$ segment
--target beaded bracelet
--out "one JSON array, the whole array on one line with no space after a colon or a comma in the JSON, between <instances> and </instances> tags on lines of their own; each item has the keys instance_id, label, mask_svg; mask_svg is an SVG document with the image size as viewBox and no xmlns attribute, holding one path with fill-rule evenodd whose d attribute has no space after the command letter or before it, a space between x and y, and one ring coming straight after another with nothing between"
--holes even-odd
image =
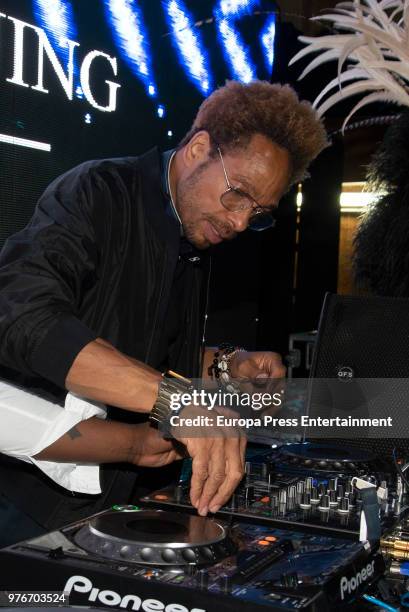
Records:
<instances>
[{"instance_id":1,"label":"beaded bracelet","mask_svg":"<svg viewBox=\"0 0 409 612\"><path fill-rule=\"evenodd\" d=\"M212 364L208 368L208 373L211 379L216 379L217 383L228 391L232 392L236 392L240 389L239 384L231 379L230 362L234 355L237 353L245 350L244 348L240 348L227 343L222 343L215 352Z\"/></svg>"}]
</instances>

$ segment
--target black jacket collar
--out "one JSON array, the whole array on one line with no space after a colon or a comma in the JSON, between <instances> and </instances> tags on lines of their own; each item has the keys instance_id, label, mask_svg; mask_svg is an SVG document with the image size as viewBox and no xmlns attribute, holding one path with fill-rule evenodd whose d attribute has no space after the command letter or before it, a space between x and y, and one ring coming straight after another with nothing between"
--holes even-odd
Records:
<instances>
[{"instance_id":1,"label":"black jacket collar","mask_svg":"<svg viewBox=\"0 0 409 612\"><path fill-rule=\"evenodd\" d=\"M158 148L154 148L138 158L138 163L141 179L142 201L147 219L163 242L166 242L169 249L173 255L177 256L179 251L180 235L180 229L179 224L175 218L167 213L167 201L162 186L162 177L163 167L162 156Z\"/></svg>"}]
</instances>

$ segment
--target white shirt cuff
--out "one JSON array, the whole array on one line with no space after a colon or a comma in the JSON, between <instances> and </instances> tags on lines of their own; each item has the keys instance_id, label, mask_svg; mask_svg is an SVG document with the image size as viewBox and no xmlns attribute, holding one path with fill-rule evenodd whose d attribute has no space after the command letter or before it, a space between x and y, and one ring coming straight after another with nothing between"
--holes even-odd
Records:
<instances>
[{"instance_id":1,"label":"white shirt cuff","mask_svg":"<svg viewBox=\"0 0 409 612\"><path fill-rule=\"evenodd\" d=\"M101 492L98 465L57 462L38 460L32 457L61 437L80 422L95 416L106 418L106 407L98 403L88 402L68 392L64 408L60 406L7 383L0 381L0 410L3 425L0 429L0 452L35 465L55 482L68 490L82 493L97 494Z\"/></svg>"}]
</instances>

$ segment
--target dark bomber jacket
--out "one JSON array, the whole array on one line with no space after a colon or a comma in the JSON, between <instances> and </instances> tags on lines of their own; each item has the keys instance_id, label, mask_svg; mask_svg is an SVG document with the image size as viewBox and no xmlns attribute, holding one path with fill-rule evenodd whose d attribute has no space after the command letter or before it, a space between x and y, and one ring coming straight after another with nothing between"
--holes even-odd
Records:
<instances>
[{"instance_id":1,"label":"dark bomber jacket","mask_svg":"<svg viewBox=\"0 0 409 612\"><path fill-rule=\"evenodd\" d=\"M179 256L180 228L176 220L168 213L161 183L161 155L156 149L142 156L85 162L58 178L48 187L38 203L32 219L25 229L8 239L0 255L0 376L13 379L16 372L38 387L52 388L55 396L64 389L65 378L76 356L86 344L98 337L110 342L121 351L154 367L159 367L159 352L174 275ZM58 523L57 513L50 519L50 508L67 498L67 493L30 466L0 455L0 491L47 528ZM169 366L188 376L198 377L203 317L204 263L197 265L189 264L186 269L181 307L183 324L169 356ZM118 472L109 468L105 490L114 487ZM103 499L98 501L98 507L104 507ZM91 506L83 514L95 510Z\"/></svg>"}]
</instances>

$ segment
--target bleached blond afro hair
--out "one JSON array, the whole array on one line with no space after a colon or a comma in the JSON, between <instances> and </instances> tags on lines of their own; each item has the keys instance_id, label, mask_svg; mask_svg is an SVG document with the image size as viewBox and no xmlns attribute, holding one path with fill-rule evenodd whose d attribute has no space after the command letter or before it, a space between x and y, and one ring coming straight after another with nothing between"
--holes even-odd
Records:
<instances>
[{"instance_id":1,"label":"bleached blond afro hair","mask_svg":"<svg viewBox=\"0 0 409 612\"><path fill-rule=\"evenodd\" d=\"M300 101L295 91L288 85L272 84L266 81L254 81L246 85L236 81L228 81L226 85L214 91L201 105L191 129L180 143L179 148L187 144L196 132L204 130L209 133L212 144L212 155L217 154L217 147L222 148L223 152L246 147L253 135L260 134L288 151L291 159L291 172L289 186L302 180L307 176L307 168L311 162L328 144L326 133L321 121L309 102Z\"/></svg>"}]
</instances>

